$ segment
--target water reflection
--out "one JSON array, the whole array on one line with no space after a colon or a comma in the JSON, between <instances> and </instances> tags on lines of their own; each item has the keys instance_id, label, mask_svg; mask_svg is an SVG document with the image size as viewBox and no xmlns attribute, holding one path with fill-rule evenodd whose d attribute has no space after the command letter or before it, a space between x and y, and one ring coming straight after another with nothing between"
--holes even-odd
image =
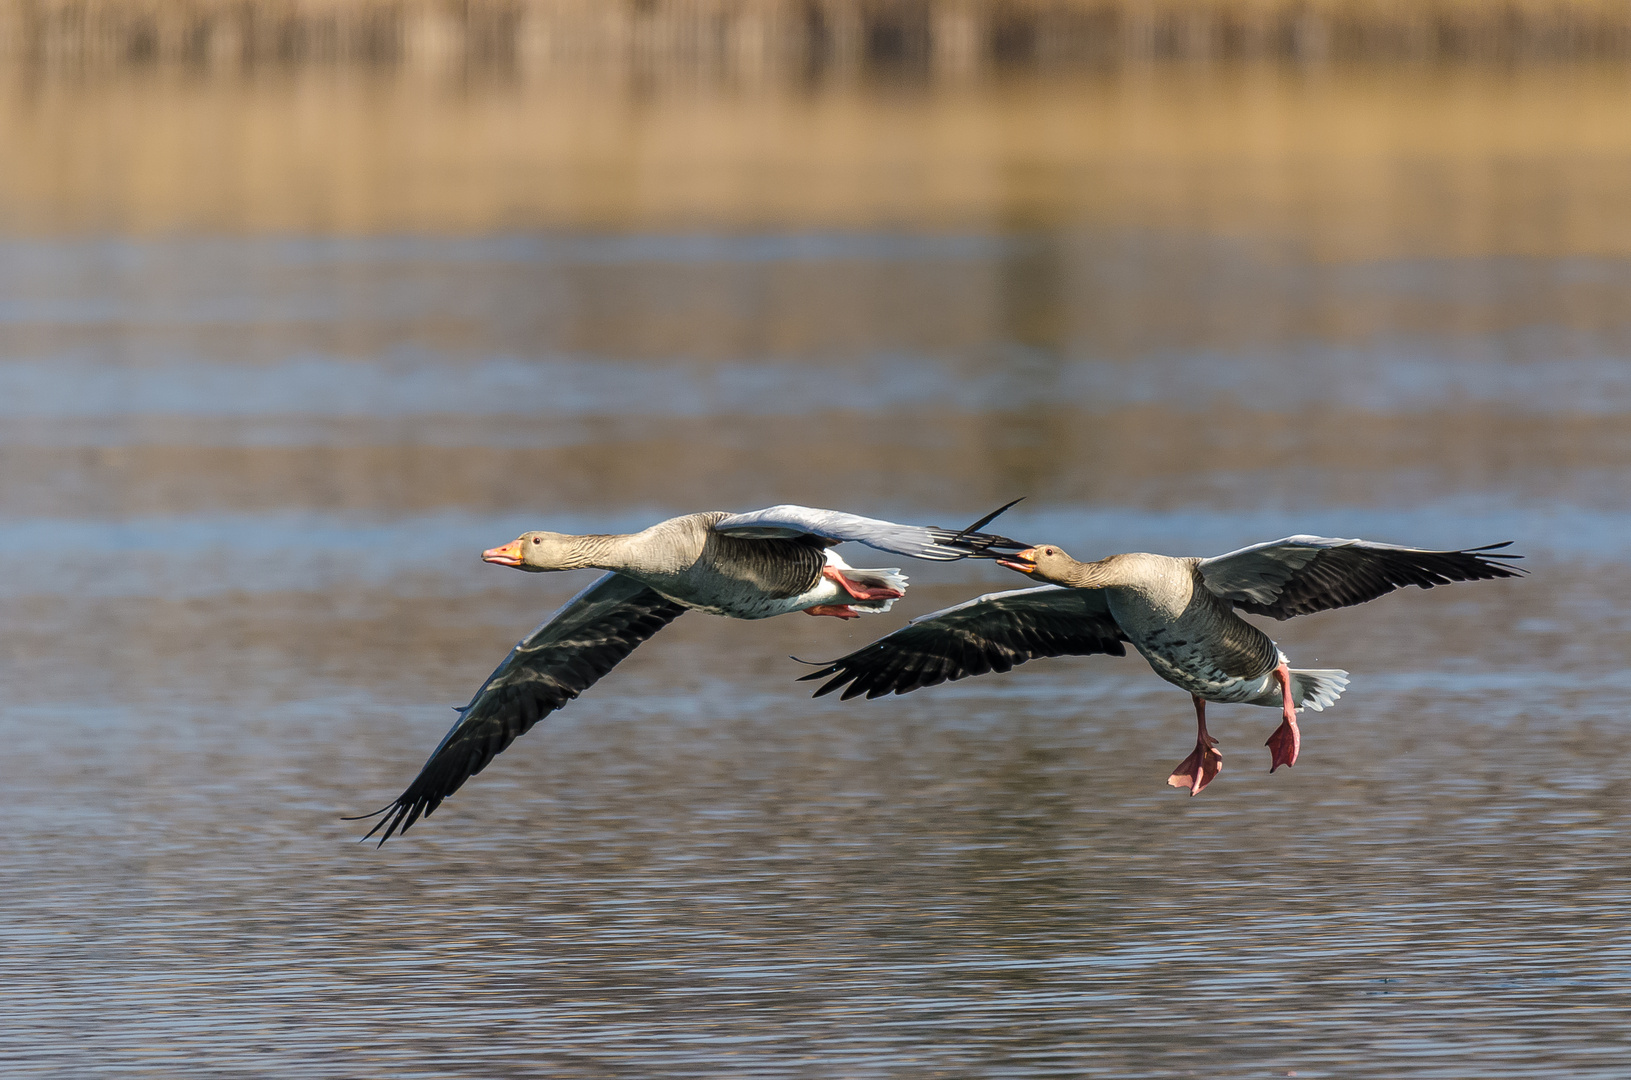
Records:
<instances>
[{"instance_id":1,"label":"water reflection","mask_svg":"<svg viewBox=\"0 0 1631 1080\"><path fill-rule=\"evenodd\" d=\"M1621 120L1630 75L1623 64L1516 67L1210 65L1025 73L913 88L851 79L817 83L676 78L645 90L621 68L542 65L502 84L474 84L411 71L321 67L192 75L169 68L0 83L0 225L9 233L495 234L518 230L709 231L1037 230L1072 224L1149 227L1304 244L1326 259L1459 255L1625 255L1631 248L1626 167L1631 131Z\"/></svg>"},{"instance_id":2,"label":"water reflection","mask_svg":"<svg viewBox=\"0 0 1631 1080\"><path fill-rule=\"evenodd\" d=\"M1628 778L1618 755L1630 638L1631 296L1612 71L1083 73L916 89L836 82L765 95L547 80L532 73L455 94L403 72L339 70L184 80L156 70L0 97L0 137L20 166L0 178L0 532L0 773L9 797L0 851L7 1074L604 1075L1465 1075L1619 1075L1630 962L1621 921ZM1220 709L1225 774L1195 801L1163 786L1192 729L1188 703L1132 659L1082 658L872 704L805 700L786 656L833 657L912 616L1016 580L994 567L918 566L897 617L742 624L690 614L506 754L411 835L375 851L338 819L396 794L496 658L582 581L485 567L475 553L528 527L621 531L678 511L801 502L958 523L1021 493L1007 530L1092 554L1131 548L1203 555L1300 530L1447 546L1511 538L1532 558L1530 579L1401 595L1271 628L1294 655L1355 672L1341 706L1310 720L1299 767L1268 776L1265 710Z\"/></svg>"}]
</instances>

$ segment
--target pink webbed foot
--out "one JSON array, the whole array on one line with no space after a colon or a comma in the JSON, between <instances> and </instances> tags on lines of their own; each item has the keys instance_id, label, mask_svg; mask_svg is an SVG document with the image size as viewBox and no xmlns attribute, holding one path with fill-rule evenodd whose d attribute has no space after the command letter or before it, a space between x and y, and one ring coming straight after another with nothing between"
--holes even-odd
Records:
<instances>
[{"instance_id":1,"label":"pink webbed foot","mask_svg":"<svg viewBox=\"0 0 1631 1080\"><path fill-rule=\"evenodd\" d=\"M903 592L897 589L866 586L851 580L835 567L825 566L822 571L823 575L836 583L851 597L858 600L898 599L904 596ZM813 611L817 609L806 609Z\"/></svg>"},{"instance_id":2,"label":"pink webbed foot","mask_svg":"<svg viewBox=\"0 0 1631 1080\"><path fill-rule=\"evenodd\" d=\"M1217 740L1208 734L1205 719L1205 701L1198 696L1192 695L1197 721L1197 742L1195 751L1184 760L1168 778L1168 785L1178 788L1188 788L1192 797L1205 788L1222 770L1222 754L1216 750Z\"/></svg>"},{"instance_id":3,"label":"pink webbed foot","mask_svg":"<svg viewBox=\"0 0 1631 1080\"><path fill-rule=\"evenodd\" d=\"M1215 748L1216 740L1207 736L1203 742L1198 742L1195 751L1182 762L1168 778L1168 785L1178 788L1187 788L1192 796L1200 793L1222 770L1222 754Z\"/></svg>"},{"instance_id":4,"label":"pink webbed foot","mask_svg":"<svg viewBox=\"0 0 1631 1080\"><path fill-rule=\"evenodd\" d=\"M849 605L820 605L813 607L802 609L806 614L813 616L829 616L844 619L860 618L861 614Z\"/></svg>"},{"instance_id":5,"label":"pink webbed foot","mask_svg":"<svg viewBox=\"0 0 1631 1080\"><path fill-rule=\"evenodd\" d=\"M1293 718L1282 719L1281 724L1264 744L1271 750L1271 773L1283 765L1289 767L1295 764L1300 748L1300 730Z\"/></svg>"},{"instance_id":6,"label":"pink webbed foot","mask_svg":"<svg viewBox=\"0 0 1631 1080\"><path fill-rule=\"evenodd\" d=\"M1296 720L1296 706L1292 699L1290 674L1287 665L1282 662L1276 667L1274 674L1281 687L1283 708L1283 721L1265 744L1271 751L1271 773L1283 765L1289 767L1295 765L1300 747L1300 732Z\"/></svg>"}]
</instances>

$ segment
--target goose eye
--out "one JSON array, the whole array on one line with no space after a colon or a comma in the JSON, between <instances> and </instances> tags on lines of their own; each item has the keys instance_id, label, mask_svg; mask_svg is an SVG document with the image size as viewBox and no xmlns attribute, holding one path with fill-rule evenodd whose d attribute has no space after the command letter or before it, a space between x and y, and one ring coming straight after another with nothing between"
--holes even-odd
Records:
<instances>
[{"instance_id":1,"label":"goose eye","mask_svg":"<svg viewBox=\"0 0 1631 1080\"><path fill-rule=\"evenodd\" d=\"M541 537L532 537L532 543L537 544L541 543Z\"/></svg>"}]
</instances>

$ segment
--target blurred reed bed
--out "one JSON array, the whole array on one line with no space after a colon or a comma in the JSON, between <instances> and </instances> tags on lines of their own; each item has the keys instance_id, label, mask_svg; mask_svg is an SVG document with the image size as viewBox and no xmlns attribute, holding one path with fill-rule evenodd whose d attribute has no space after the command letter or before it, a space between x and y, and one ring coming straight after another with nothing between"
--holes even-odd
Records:
<instances>
[{"instance_id":1,"label":"blurred reed bed","mask_svg":"<svg viewBox=\"0 0 1631 1080\"><path fill-rule=\"evenodd\" d=\"M521 230L749 230L1158 228L1300 243L1327 257L1457 254L1623 255L1631 252L1630 2L1623 0L933 0L0 0L0 234L128 233L475 234Z\"/></svg>"},{"instance_id":2,"label":"blurred reed bed","mask_svg":"<svg viewBox=\"0 0 1631 1080\"><path fill-rule=\"evenodd\" d=\"M1163 58L1212 59L1279 57L1313 60L1354 58L1493 59L1620 57L1631 55L1631 5L1621 0L0 0L0 54L41 63L148 63L235 64L323 60L443 64L450 62L533 64L572 58L615 58L801 68L885 68L965 71L986 65L1075 64Z\"/></svg>"}]
</instances>

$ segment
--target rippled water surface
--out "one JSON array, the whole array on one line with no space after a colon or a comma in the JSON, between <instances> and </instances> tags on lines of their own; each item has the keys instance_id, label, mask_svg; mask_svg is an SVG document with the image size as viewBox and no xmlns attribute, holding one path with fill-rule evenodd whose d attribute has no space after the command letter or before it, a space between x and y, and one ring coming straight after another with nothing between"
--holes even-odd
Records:
<instances>
[{"instance_id":1,"label":"rippled water surface","mask_svg":"<svg viewBox=\"0 0 1631 1080\"><path fill-rule=\"evenodd\" d=\"M1631 251L1391 250L1326 258L1292 235L1087 221L852 228L558 228L331 236L314 220L304 230L169 235L73 230L0 240L0 763L6 798L0 841L0 1063L8 1076L1622 1076L1631 1054L1625 695L1631 690ZM1271 627L1295 662L1354 673L1339 706L1308 718L1298 767L1268 775L1269 710L1218 706L1225 772L1195 800L1163 785L1194 737L1189 703L1135 657L1064 659L882 702L809 701L790 656L831 657L934 608L1023 581L993 566L908 566L915 587L892 615L855 622L789 617L747 625L690 613L498 759L431 818L379 849L341 818L392 799L508 645L588 579L481 565L476 553L529 527L611 532L690 510L798 502L956 525L1021 494L1003 530L1089 557L1123 549L1205 555L1299 531L1444 547L1514 539L1533 575L1392 597Z\"/></svg>"}]
</instances>

